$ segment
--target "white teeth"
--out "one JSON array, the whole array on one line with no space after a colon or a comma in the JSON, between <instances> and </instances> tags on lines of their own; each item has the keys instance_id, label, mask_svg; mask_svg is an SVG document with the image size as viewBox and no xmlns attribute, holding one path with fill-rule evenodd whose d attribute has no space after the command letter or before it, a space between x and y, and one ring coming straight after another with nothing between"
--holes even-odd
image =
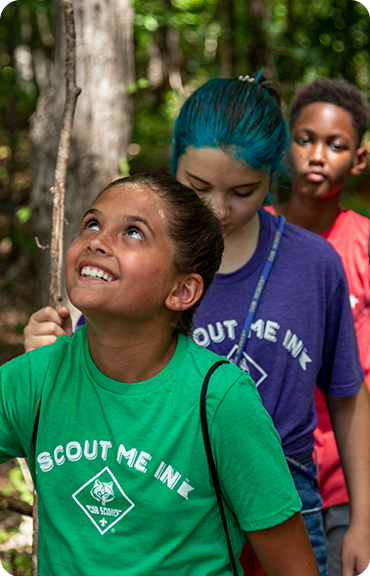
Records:
<instances>
[{"instance_id":1,"label":"white teeth","mask_svg":"<svg viewBox=\"0 0 370 576\"><path fill-rule=\"evenodd\" d=\"M81 270L81 276L88 277L93 279L97 278L102 279L108 282L114 281L113 280L113 278L107 274L107 273L100 269L92 268L88 266L84 266Z\"/></svg>"}]
</instances>

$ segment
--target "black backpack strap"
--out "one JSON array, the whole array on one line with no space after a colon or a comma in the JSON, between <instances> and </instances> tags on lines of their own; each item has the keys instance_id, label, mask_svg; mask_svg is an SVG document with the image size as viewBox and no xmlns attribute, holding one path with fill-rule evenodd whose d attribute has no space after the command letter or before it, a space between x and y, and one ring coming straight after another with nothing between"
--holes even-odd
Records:
<instances>
[{"instance_id":1,"label":"black backpack strap","mask_svg":"<svg viewBox=\"0 0 370 576\"><path fill-rule=\"evenodd\" d=\"M40 415L41 403L41 399L40 399L36 416L34 424L33 432L33 436L32 438L33 442L33 446L34 454L36 453L36 444L38 429L39 419Z\"/></svg>"},{"instance_id":2,"label":"black backpack strap","mask_svg":"<svg viewBox=\"0 0 370 576\"><path fill-rule=\"evenodd\" d=\"M218 367L223 364L228 364L228 361L222 360L215 363L208 372L204 380L201 392L200 403L200 414L203 437L209 466L216 494L221 516L227 543L230 558L233 570L234 576L238 575L236 564L232 549L225 513L222 496L215 464L213 457L206 415L206 399L208 384L211 376Z\"/></svg>"},{"instance_id":3,"label":"black backpack strap","mask_svg":"<svg viewBox=\"0 0 370 576\"><path fill-rule=\"evenodd\" d=\"M37 412L35 419L32 437L32 442L35 461L35 474L36 472L36 445L38 429L40 415L41 405L41 397L40 399ZM35 490L34 493L35 502L34 500L34 506L37 506L36 501L36 477L35 475L34 486ZM37 507L36 509L36 514L37 512Z\"/></svg>"}]
</instances>

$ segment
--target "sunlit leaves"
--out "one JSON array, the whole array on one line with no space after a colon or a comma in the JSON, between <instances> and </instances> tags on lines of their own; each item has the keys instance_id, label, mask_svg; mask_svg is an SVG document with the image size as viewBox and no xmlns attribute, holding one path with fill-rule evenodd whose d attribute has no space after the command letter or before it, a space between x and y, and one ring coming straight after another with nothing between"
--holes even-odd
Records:
<instances>
[{"instance_id":1,"label":"sunlit leaves","mask_svg":"<svg viewBox=\"0 0 370 576\"><path fill-rule=\"evenodd\" d=\"M134 0L135 9L134 32L137 81L130 83L127 90L133 95L135 106L135 126L133 139L142 148L133 161L139 164L149 145L167 146L170 139L172 124L185 97L198 85L210 77L220 74L220 66L225 38L233 46L234 54L233 69L235 75L251 72L247 48L258 43L262 34L266 44L263 48L269 65L282 85L284 98L289 100L297 83L311 80L319 75L345 77L370 93L369 18L367 11L361 3L344 0L254 0L254 6L262 15L257 28L250 25L249 12L252 2L245 0ZM11 97L16 108L16 123L25 128L27 119L33 111L38 93L47 84L52 46L54 42L51 21L52 0L18 0L4 9L0 29L0 112L5 110ZM230 22L225 22L222 16L223 5L233 14Z\"/></svg>"}]
</instances>

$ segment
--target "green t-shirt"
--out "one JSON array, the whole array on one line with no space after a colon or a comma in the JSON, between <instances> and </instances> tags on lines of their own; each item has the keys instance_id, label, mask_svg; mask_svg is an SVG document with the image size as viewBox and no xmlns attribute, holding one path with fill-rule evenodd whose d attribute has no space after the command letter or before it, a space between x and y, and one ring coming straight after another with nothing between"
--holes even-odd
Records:
<instances>
[{"instance_id":1,"label":"green t-shirt","mask_svg":"<svg viewBox=\"0 0 370 576\"><path fill-rule=\"evenodd\" d=\"M199 401L202 383L208 369L220 358L180 335L173 358L162 372L150 380L128 384L112 380L101 373L92 361L87 344L86 327L80 327L72 338L62 337L53 345L27 353L0 368L0 463L18 456L27 457L37 487L40 525L38 550L39 576L141 576L145 575L222 576L232 573L218 506L207 462L200 424ZM300 503L282 452L279 438L250 378L232 364L219 367L211 378L207 396L207 411L211 440L223 494L228 505L227 516L235 557L239 556L247 531L274 526L284 521L300 509ZM41 404L36 443L36 457L33 448L33 430L40 400Z\"/></svg>"}]
</instances>

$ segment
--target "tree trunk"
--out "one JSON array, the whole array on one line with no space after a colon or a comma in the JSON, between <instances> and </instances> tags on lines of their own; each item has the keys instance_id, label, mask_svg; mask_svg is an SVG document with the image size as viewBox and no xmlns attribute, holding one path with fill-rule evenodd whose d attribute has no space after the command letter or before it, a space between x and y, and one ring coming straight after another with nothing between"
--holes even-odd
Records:
<instances>
[{"instance_id":1,"label":"tree trunk","mask_svg":"<svg viewBox=\"0 0 370 576\"><path fill-rule=\"evenodd\" d=\"M221 0L219 7L220 20L222 25L222 31L219 54L220 54L220 69L221 77L232 77L236 75L235 64L236 57L235 42L235 29L234 6L234 0Z\"/></svg>"},{"instance_id":2,"label":"tree trunk","mask_svg":"<svg viewBox=\"0 0 370 576\"><path fill-rule=\"evenodd\" d=\"M126 148L130 141L132 125L132 103L127 91L127 83L134 81L133 38L133 13L131 0L73 0L77 41L76 47L77 69L76 83L82 91L78 99L74 120L66 186L65 209L65 251L77 235L81 216L98 192L111 181L120 176L118 159L126 157ZM37 236L43 245L50 245L52 195L49 191L53 184L55 167L65 96L65 82L64 69L65 57L63 24L60 1L54 0L56 45L54 67L47 87L40 96L36 111L31 120L31 158L33 174L32 202L34 226ZM47 291L49 283L49 251L40 251L39 283L40 305L46 305L48 298Z\"/></svg>"},{"instance_id":3,"label":"tree trunk","mask_svg":"<svg viewBox=\"0 0 370 576\"><path fill-rule=\"evenodd\" d=\"M246 15L246 29L249 30L249 40L247 48L247 61L249 62L250 70L248 73L256 72L264 66L266 74L276 77L274 55L269 44L267 35L263 27L263 22L271 20L270 7L266 0L249 0Z\"/></svg>"}]
</instances>

